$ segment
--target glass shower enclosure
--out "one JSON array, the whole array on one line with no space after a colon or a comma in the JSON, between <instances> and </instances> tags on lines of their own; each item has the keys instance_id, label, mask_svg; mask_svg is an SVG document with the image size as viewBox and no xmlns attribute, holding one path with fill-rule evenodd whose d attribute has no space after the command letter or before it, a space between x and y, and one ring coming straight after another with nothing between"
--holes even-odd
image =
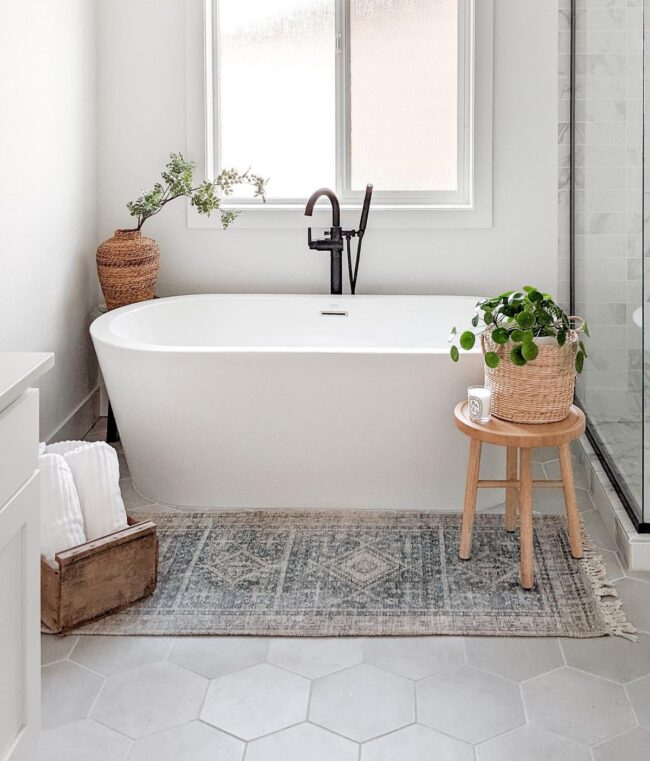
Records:
<instances>
[{"instance_id":1,"label":"glass shower enclosure","mask_svg":"<svg viewBox=\"0 0 650 761\"><path fill-rule=\"evenodd\" d=\"M571 0L570 109L570 197L569 222L570 310L588 320L591 336L588 342L589 357L577 382L576 396L588 419L587 435L638 531L650 533L650 506L644 506L648 482L646 460L650 455L645 394L650 368L646 326L650 313L645 307L646 235L650 221L645 218L646 194L645 152L647 147L645 93L646 89L645 26L650 17L649 0Z\"/></svg>"}]
</instances>

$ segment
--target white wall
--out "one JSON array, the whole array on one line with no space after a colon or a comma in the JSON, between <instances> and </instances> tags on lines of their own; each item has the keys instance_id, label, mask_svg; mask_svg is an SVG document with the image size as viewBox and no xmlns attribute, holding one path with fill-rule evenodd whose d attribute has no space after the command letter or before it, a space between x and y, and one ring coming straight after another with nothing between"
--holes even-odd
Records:
<instances>
[{"instance_id":1,"label":"white wall","mask_svg":"<svg viewBox=\"0 0 650 761\"><path fill-rule=\"evenodd\" d=\"M368 231L361 270L359 292L390 293L477 293L534 283L553 292L557 289L557 4L547 0L495 0L494 171L494 224L492 229L459 230ZM100 234L106 238L114 228L130 224L123 204L155 180L170 151L186 149L184 0L99 0L100 159ZM303 230L252 230L234 226L227 231L187 229L184 203L169 207L144 229L160 243L162 259L159 292L164 295L201 291L324 292L329 287L327 255L307 251Z\"/></svg>"},{"instance_id":2,"label":"white wall","mask_svg":"<svg viewBox=\"0 0 650 761\"><path fill-rule=\"evenodd\" d=\"M95 3L88 0L14 0L0 5L0 350L48 350L56 353L56 367L41 382L42 400L41 437L50 436L88 395L95 383L96 373L87 329L91 303L96 302L93 252L96 246L96 86Z\"/></svg>"}]
</instances>

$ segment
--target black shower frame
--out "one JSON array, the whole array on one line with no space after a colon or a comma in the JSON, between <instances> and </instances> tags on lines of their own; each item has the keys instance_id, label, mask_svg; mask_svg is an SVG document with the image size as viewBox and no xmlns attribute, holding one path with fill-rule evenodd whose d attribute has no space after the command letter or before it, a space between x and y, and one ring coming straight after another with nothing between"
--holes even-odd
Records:
<instances>
[{"instance_id":1,"label":"black shower frame","mask_svg":"<svg viewBox=\"0 0 650 761\"><path fill-rule=\"evenodd\" d=\"M576 132L575 107L576 103L576 12L577 0L571 0L570 37L570 152L569 203L569 229L570 313L575 315L576 305L575 228L575 193L576 183L575 160ZM638 533L650 533L650 523L644 521L645 515L644 503L645 493L645 452L642 451L641 506L641 518L634 509L634 499L615 463L608 458L604 445L595 427L590 420L588 410L576 396L575 402L582 408L586 417L586 435L612 485ZM645 441L645 375L642 371L641 393L642 397L642 448ZM645 173L642 172L642 220L645 220ZM642 258L642 304L645 304L645 287L644 278L645 262ZM643 121L644 137L642 144L642 164L645 168L645 114ZM645 348L645 320L642 320L641 333L642 353ZM645 251L645 221L642 225L641 238L642 256ZM643 101L645 104L645 56L643 56ZM645 24L644 26L643 48L645 51Z\"/></svg>"}]
</instances>

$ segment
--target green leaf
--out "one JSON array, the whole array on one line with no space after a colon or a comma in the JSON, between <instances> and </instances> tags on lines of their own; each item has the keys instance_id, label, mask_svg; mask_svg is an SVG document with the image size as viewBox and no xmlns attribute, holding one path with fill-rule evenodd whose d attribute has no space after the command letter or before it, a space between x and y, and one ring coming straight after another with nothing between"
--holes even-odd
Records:
<instances>
[{"instance_id":1,"label":"green leaf","mask_svg":"<svg viewBox=\"0 0 650 761\"><path fill-rule=\"evenodd\" d=\"M586 321L584 321L583 324L582 329L584 333L587 337L590 337L590 334L588 325Z\"/></svg>"},{"instance_id":2,"label":"green leaf","mask_svg":"<svg viewBox=\"0 0 650 761\"><path fill-rule=\"evenodd\" d=\"M479 319L478 315L474 315L474 316L471 321L471 323L473 327L477 327L478 325Z\"/></svg>"},{"instance_id":3,"label":"green leaf","mask_svg":"<svg viewBox=\"0 0 650 761\"><path fill-rule=\"evenodd\" d=\"M490 368L494 369L499 366L500 360L499 355L495 352L486 352L484 357L485 363Z\"/></svg>"},{"instance_id":4,"label":"green leaf","mask_svg":"<svg viewBox=\"0 0 650 761\"><path fill-rule=\"evenodd\" d=\"M502 345L507 343L509 339L509 332L504 328L497 328L492 331L491 337L495 343Z\"/></svg>"},{"instance_id":5,"label":"green leaf","mask_svg":"<svg viewBox=\"0 0 650 761\"><path fill-rule=\"evenodd\" d=\"M538 291L534 289L528 292L528 299L533 303L539 302L543 300L543 295Z\"/></svg>"},{"instance_id":6,"label":"green leaf","mask_svg":"<svg viewBox=\"0 0 650 761\"><path fill-rule=\"evenodd\" d=\"M524 339L524 332L517 328L512 330L510 336L511 340L516 343L521 343Z\"/></svg>"},{"instance_id":7,"label":"green leaf","mask_svg":"<svg viewBox=\"0 0 650 761\"><path fill-rule=\"evenodd\" d=\"M459 352L457 347L456 346L452 346L450 352L451 359L455 362L458 362L459 358Z\"/></svg>"},{"instance_id":8,"label":"green leaf","mask_svg":"<svg viewBox=\"0 0 650 761\"><path fill-rule=\"evenodd\" d=\"M525 293L530 293L537 290L536 288L532 286L526 285L527 286L523 286L523 291L527 292Z\"/></svg>"},{"instance_id":9,"label":"green leaf","mask_svg":"<svg viewBox=\"0 0 650 761\"><path fill-rule=\"evenodd\" d=\"M583 368L584 364L584 360L585 356L582 350L579 350L576 355L575 363L575 367L578 374L582 373Z\"/></svg>"},{"instance_id":10,"label":"green leaf","mask_svg":"<svg viewBox=\"0 0 650 761\"><path fill-rule=\"evenodd\" d=\"M483 315L483 319L486 325L487 325L491 324L493 320L493 316L492 311L488 310L486 310Z\"/></svg>"},{"instance_id":11,"label":"green leaf","mask_svg":"<svg viewBox=\"0 0 650 761\"><path fill-rule=\"evenodd\" d=\"M537 358L539 351L538 346L532 341L530 342L524 342L521 347L521 353L524 359L528 362L533 361Z\"/></svg>"},{"instance_id":12,"label":"green leaf","mask_svg":"<svg viewBox=\"0 0 650 761\"><path fill-rule=\"evenodd\" d=\"M520 328L527 330L533 327L535 323L535 317L529 312L524 311L516 315L515 319Z\"/></svg>"},{"instance_id":13,"label":"green leaf","mask_svg":"<svg viewBox=\"0 0 650 761\"><path fill-rule=\"evenodd\" d=\"M521 301L525 298L525 294L521 292L515 292L510 295L509 299L510 303L514 302Z\"/></svg>"},{"instance_id":14,"label":"green leaf","mask_svg":"<svg viewBox=\"0 0 650 761\"><path fill-rule=\"evenodd\" d=\"M522 352L522 347L517 346L511 350L510 354L510 358L513 364L517 366L524 366L527 362Z\"/></svg>"},{"instance_id":15,"label":"green leaf","mask_svg":"<svg viewBox=\"0 0 650 761\"><path fill-rule=\"evenodd\" d=\"M559 346L562 347L566 342L567 334L565 329L562 329L558 331L557 336L557 341Z\"/></svg>"},{"instance_id":16,"label":"green leaf","mask_svg":"<svg viewBox=\"0 0 650 761\"><path fill-rule=\"evenodd\" d=\"M474 333L470 331L464 331L460 337L460 344L463 349L467 351L471 350L475 344L476 337Z\"/></svg>"},{"instance_id":17,"label":"green leaf","mask_svg":"<svg viewBox=\"0 0 650 761\"><path fill-rule=\"evenodd\" d=\"M456 326L453 326L451 330L451 335L453 336L457 334L457 330Z\"/></svg>"},{"instance_id":18,"label":"green leaf","mask_svg":"<svg viewBox=\"0 0 650 761\"><path fill-rule=\"evenodd\" d=\"M583 353L585 358L589 357L588 356L584 344L582 340L579 340L579 347L580 349Z\"/></svg>"}]
</instances>

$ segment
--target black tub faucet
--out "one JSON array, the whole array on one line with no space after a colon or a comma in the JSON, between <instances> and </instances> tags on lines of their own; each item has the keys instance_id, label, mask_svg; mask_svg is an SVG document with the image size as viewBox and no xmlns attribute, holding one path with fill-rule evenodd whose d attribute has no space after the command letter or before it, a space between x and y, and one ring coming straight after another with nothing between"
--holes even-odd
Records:
<instances>
[{"instance_id":1,"label":"black tub faucet","mask_svg":"<svg viewBox=\"0 0 650 761\"><path fill-rule=\"evenodd\" d=\"M348 272L349 276L351 293L355 295L362 241L365 234L373 187L370 183L366 188L359 229L343 231L340 222L340 203L335 193L327 188L321 188L317 190L310 196L305 209L305 216L312 216L314 207L320 197L328 197L332 207L332 223L329 232L325 232L325 239L312 240L312 227L308 228L308 245L311 250L329 251L331 260L331 295L342 295L342 279L343 237L347 244ZM351 238L358 237L356 260L355 266L352 267Z\"/></svg>"},{"instance_id":2,"label":"black tub faucet","mask_svg":"<svg viewBox=\"0 0 650 761\"><path fill-rule=\"evenodd\" d=\"M328 188L322 188L315 191L308 200L305 210L305 216L312 216L314 206L319 198L325 196L330 200L332 208L332 223L329 233L325 232L326 238L314 240L312 238L312 227L308 228L308 245L311 250L330 251L331 267L331 294L342 295L342 269L343 237L340 222L340 205L336 194Z\"/></svg>"}]
</instances>

